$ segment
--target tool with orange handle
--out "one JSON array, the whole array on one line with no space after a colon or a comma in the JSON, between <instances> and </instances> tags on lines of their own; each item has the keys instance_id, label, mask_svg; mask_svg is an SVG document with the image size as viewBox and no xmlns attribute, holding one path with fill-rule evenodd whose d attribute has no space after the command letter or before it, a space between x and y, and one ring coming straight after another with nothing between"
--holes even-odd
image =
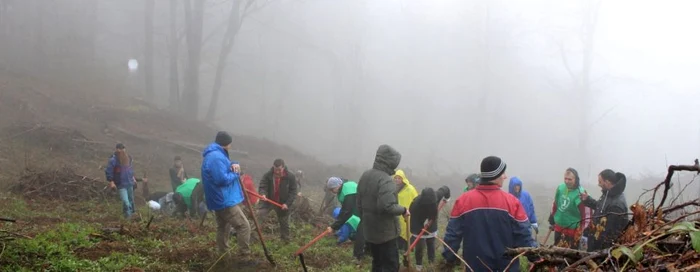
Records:
<instances>
[{"instance_id":1,"label":"tool with orange handle","mask_svg":"<svg viewBox=\"0 0 700 272\"><path fill-rule=\"evenodd\" d=\"M245 189L245 190L247 193L259 198L259 199L267 202L271 204L280 208L283 208L283 205L271 200L267 198L263 198L262 195L259 194L252 191L248 189Z\"/></svg>"},{"instance_id":2,"label":"tool with orange handle","mask_svg":"<svg viewBox=\"0 0 700 272\"><path fill-rule=\"evenodd\" d=\"M410 245L408 249L404 254L405 257L410 254L411 250L414 249L418 242L421 237L426 233L428 228L432 225L433 221L434 220L429 220L424 226L424 227L421 231L417 236L413 243ZM447 202L444 199L440 204L438 208L438 214Z\"/></svg>"},{"instance_id":3,"label":"tool with orange handle","mask_svg":"<svg viewBox=\"0 0 700 272\"><path fill-rule=\"evenodd\" d=\"M322 233L313 239L308 243L300 248L295 252L294 256L299 256L299 259L303 269L306 272L308 272L307 268L304 261L303 252L317 242L322 238L332 233L332 230L327 229Z\"/></svg>"}]
</instances>

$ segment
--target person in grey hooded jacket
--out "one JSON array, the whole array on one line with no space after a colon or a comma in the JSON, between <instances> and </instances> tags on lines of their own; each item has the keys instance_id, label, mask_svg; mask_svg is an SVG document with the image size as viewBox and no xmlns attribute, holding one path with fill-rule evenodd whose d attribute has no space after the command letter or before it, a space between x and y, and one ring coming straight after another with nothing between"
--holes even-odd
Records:
<instances>
[{"instance_id":1,"label":"person in grey hooded jacket","mask_svg":"<svg viewBox=\"0 0 700 272\"><path fill-rule=\"evenodd\" d=\"M371 271L375 272L382 271L399 271L399 257L397 239L400 233L399 215L410 215L408 208L398 205L396 186L392 177L400 162L401 157L400 153L388 145L380 145L376 153L373 168L364 172L359 180L357 192L357 205L363 225L365 240L368 245L373 257Z\"/></svg>"}]
</instances>

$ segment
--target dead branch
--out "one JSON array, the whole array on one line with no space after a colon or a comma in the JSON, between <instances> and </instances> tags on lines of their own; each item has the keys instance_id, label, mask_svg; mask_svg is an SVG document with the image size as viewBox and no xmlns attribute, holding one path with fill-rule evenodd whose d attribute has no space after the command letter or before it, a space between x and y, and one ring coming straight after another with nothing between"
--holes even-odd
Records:
<instances>
[{"instance_id":1,"label":"dead branch","mask_svg":"<svg viewBox=\"0 0 700 272\"><path fill-rule=\"evenodd\" d=\"M15 223L16 221L15 219L5 218L0 217L0 221L9 222Z\"/></svg>"},{"instance_id":2,"label":"dead branch","mask_svg":"<svg viewBox=\"0 0 700 272\"><path fill-rule=\"evenodd\" d=\"M694 171L700 174L700 161L697 159L695 159L695 165L670 165L668 168L668 172L666 177L663 182L664 188L664 192L661 201L659 205L656 209L657 215L661 210L668 196L668 192L671 186L670 182L673 176L676 171ZM655 190L654 197L656 193Z\"/></svg>"}]
</instances>

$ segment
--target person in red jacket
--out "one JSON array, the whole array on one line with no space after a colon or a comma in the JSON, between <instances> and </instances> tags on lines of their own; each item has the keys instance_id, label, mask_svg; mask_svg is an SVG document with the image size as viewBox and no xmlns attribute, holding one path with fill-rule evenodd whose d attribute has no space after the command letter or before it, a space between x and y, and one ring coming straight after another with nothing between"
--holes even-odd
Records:
<instances>
[{"instance_id":1,"label":"person in red jacket","mask_svg":"<svg viewBox=\"0 0 700 272\"><path fill-rule=\"evenodd\" d=\"M481 163L481 182L476 188L463 194L456 200L447 225L444 241L456 253L463 244L462 257L475 271L504 271L513 258L504 255L506 248L533 247L537 246L530 232L530 224L524 208L518 199L501 189L506 178L506 164L498 157L490 156L483 159ZM456 257L447 247L442 254L446 262L446 267L453 267L456 263ZM519 262L515 261L508 271L519 271Z\"/></svg>"},{"instance_id":2,"label":"person in red jacket","mask_svg":"<svg viewBox=\"0 0 700 272\"><path fill-rule=\"evenodd\" d=\"M249 174L242 174L241 179L243 183L244 189L250 192L257 194L257 191L254 184L253 179ZM258 203L259 199L259 198L251 194L247 194L250 198L250 204L254 206Z\"/></svg>"}]
</instances>

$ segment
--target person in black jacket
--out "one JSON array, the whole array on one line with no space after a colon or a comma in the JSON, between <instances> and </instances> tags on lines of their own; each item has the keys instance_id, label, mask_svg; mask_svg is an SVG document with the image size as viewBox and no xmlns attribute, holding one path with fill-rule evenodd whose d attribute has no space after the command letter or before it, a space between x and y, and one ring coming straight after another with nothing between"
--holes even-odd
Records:
<instances>
[{"instance_id":1,"label":"person in black jacket","mask_svg":"<svg viewBox=\"0 0 700 272\"><path fill-rule=\"evenodd\" d=\"M284 242L289 242L289 210L297 196L297 182L294 174L289 171L282 159L276 159L273 164L273 167L263 176L259 186L258 192L262 199L269 199L283 205L282 208L272 205L266 201L262 201L258 210L257 215L260 221L264 221L271 210L276 212L280 226L280 231L281 237Z\"/></svg>"},{"instance_id":2,"label":"person in black jacket","mask_svg":"<svg viewBox=\"0 0 700 272\"><path fill-rule=\"evenodd\" d=\"M169 173L171 181L172 192L175 192L176 188L189 178L187 173L184 168L184 166L182 160L180 156L175 156L174 158L174 162L173 166L169 169Z\"/></svg>"},{"instance_id":3,"label":"person in black jacket","mask_svg":"<svg viewBox=\"0 0 700 272\"><path fill-rule=\"evenodd\" d=\"M628 208L624 194L623 194L626 187L626 176L622 173L616 172L607 168L598 175L598 181L599 185L602 189L602 195L598 201L594 200L585 193L581 194L581 198L586 206L594 209L593 217L593 221L587 233L588 247L588 251L595 251L612 247L614 242L617 240L629 223L627 214Z\"/></svg>"},{"instance_id":4,"label":"person in black jacket","mask_svg":"<svg viewBox=\"0 0 700 272\"><path fill-rule=\"evenodd\" d=\"M357 202L357 183L354 181L346 180L336 177L331 177L327 182L327 186L328 190L336 194L341 205L341 209L337 219L327 228L334 232L339 230L353 215L360 217L360 215L356 204ZM353 257L359 262L364 256L364 249L365 245L364 234L362 230L362 220L358 223L354 241Z\"/></svg>"},{"instance_id":5,"label":"person in black jacket","mask_svg":"<svg viewBox=\"0 0 700 272\"><path fill-rule=\"evenodd\" d=\"M435 238L437 235L438 226L437 221L439 202L446 201L450 198L450 191L447 186L443 186L436 192L429 187L422 190L420 195L415 198L411 204L409 209L411 216L410 221L412 234L410 243L413 244L418 235L428 222L432 220L431 224L422 235L416 245L414 255L415 253L416 268L420 271L422 269L424 249L427 247L428 263L432 264L435 260Z\"/></svg>"}]
</instances>

